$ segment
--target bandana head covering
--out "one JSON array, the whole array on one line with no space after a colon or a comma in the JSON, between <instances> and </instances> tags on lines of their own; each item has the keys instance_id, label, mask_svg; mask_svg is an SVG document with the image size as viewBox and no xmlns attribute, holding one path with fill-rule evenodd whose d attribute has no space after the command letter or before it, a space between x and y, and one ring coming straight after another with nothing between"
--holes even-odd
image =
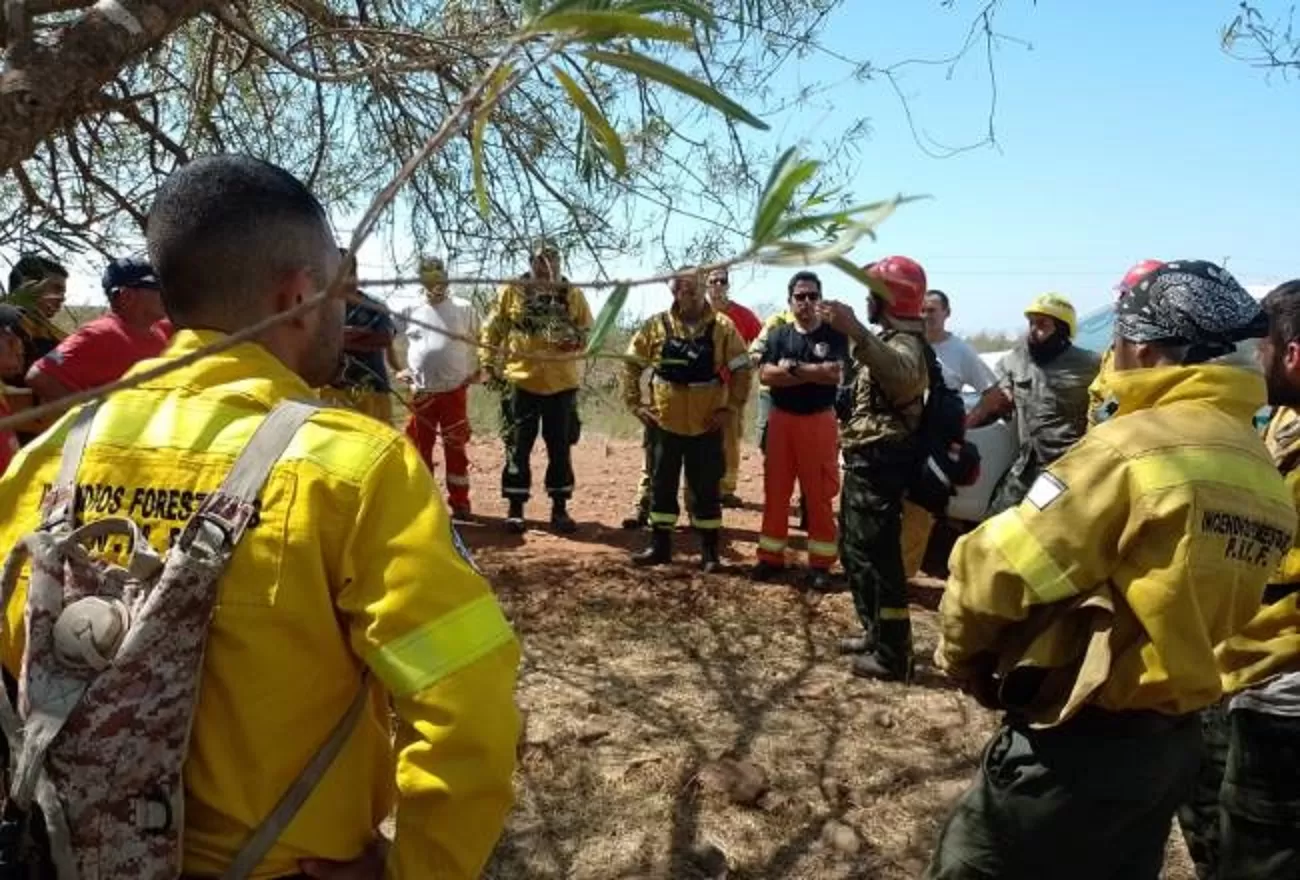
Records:
<instances>
[{"instance_id":1,"label":"bandana head covering","mask_svg":"<svg viewBox=\"0 0 1300 880\"><path fill-rule=\"evenodd\" d=\"M1207 261L1177 261L1168 263L1145 276L1116 306L1116 336L1134 342L1190 346L1186 363L1200 362L1234 352L1238 341L1266 336L1268 328L1267 318L1259 304L1225 269Z\"/></svg>"}]
</instances>

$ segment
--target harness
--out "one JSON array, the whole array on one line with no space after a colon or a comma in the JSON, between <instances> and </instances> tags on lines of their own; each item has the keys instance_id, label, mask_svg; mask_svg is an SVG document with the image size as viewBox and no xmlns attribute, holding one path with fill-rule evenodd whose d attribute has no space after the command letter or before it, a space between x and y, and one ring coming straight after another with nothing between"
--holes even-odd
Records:
<instances>
[{"instance_id":1,"label":"harness","mask_svg":"<svg viewBox=\"0 0 1300 880\"><path fill-rule=\"evenodd\" d=\"M663 313L659 316L665 337L654 370L654 377L658 380L670 384L692 387L719 385L721 381L717 374L713 331L716 319L711 317L697 336L690 338L674 334L668 313Z\"/></svg>"}]
</instances>

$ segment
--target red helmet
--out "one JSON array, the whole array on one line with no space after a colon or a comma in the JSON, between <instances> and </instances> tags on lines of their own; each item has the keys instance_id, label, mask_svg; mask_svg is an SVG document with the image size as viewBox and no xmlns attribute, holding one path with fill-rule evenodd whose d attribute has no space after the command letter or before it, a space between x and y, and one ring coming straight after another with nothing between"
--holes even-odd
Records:
<instances>
[{"instance_id":1,"label":"red helmet","mask_svg":"<svg viewBox=\"0 0 1300 880\"><path fill-rule=\"evenodd\" d=\"M1147 259L1134 264L1115 288L1118 299L1126 295L1149 274L1163 266L1165 262L1153 259Z\"/></svg>"},{"instance_id":2,"label":"red helmet","mask_svg":"<svg viewBox=\"0 0 1300 880\"><path fill-rule=\"evenodd\" d=\"M925 271L915 260L904 256L890 256L866 265L863 270L871 277L880 280L890 293L891 298L886 304L886 313L901 319L919 319L922 314L924 298L928 288Z\"/></svg>"}]
</instances>

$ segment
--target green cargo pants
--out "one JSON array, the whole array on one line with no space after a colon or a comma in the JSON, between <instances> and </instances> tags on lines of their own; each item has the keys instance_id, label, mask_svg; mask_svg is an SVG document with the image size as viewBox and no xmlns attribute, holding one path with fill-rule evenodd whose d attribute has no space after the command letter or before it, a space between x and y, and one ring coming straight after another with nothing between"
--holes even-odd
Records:
<instances>
[{"instance_id":1,"label":"green cargo pants","mask_svg":"<svg viewBox=\"0 0 1300 880\"><path fill-rule=\"evenodd\" d=\"M900 465L889 466L881 459L869 463L849 454L843 479L840 502L840 556L854 605L865 632L874 637L876 656L885 667L901 675L905 674L912 657L911 627L907 596L907 584L902 555L902 502L906 469Z\"/></svg>"},{"instance_id":2,"label":"green cargo pants","mask_svg":"<svg viewBox=\"0 0 1300 880\"><path fill-rule=\"evenodd\" d=\"M1144 712L1112 713L1089 708L1057 728L1038 731L1017 723L1004 724L986 748L974 786L960 799L942 831L926 877L931 880L1154 880L1159 876L1173 813L1192 787L1200 758L1201 732L1196 716L1170 717Z\"/></svg>"},{"instance_id":3,"label":"green cargo pants","mask_svg":"<svg viewBox=\"0 0 1300 880\"><path fill-rule=\"evenodd\" d=\"M1229 745L1221 797L1222 809L1222 833L1219 857L1219 880L1255 880L1259 878L1300 877L1300 718L1272 715L1239 708L1229 714Z\"/></svg>"}]
</instances>

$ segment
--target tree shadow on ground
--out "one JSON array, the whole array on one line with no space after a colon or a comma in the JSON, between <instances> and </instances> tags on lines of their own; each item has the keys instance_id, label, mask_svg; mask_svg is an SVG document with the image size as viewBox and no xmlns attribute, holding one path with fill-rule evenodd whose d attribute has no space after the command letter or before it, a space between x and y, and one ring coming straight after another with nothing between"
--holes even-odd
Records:
<instances>
[{"instance_id":1,"label":"tree shadow on ground","mask_svg":"<svg viewBox=\"0 0 1300 880\"><path fill-rule=\"evenodd\" d=\"M757 742L775 736L773 716L795 712L812 732L796 765L775 768L773 787L794 789L800 776L829 777L850 726L862 724L861 706L853 701L852 687L827 681L826 620L814 605L791 596L781 648L785 662L778 671L750 662L751 644L771 652L777 634L764 630L766 624L710 615L709 594L725 587L692 588L704 582L692 575L665 578L653 572L627 592L645 591L644 597L624 602L619 596L564 597L570 604L550 610L572 625L584 615L600 614L602 630L594 648L574 658L572 639L531 617L551 597L524 596L534 588L515 572L493 574L507 605L523 604L516 618L528 655L524 676L574 707L606 707L616 729L634 731L640 751L652 755L641 767L656 767L651 791L671 797L667 816L646 812L637 847L621 847L602 873L589 870L590 848L608 845L611 785L601 743L582 745L583 732L536 743L526 733L520 760L521 811L495 855L488 877L569 877L686 878L710 876L700 851L710 838L706 826L722 812L745 813L702 785L700 771L722 755L737 760L754 759ZM827 823L841 823L854 830L862 847L837 876L868 878L903 876L849 815L865 799L971 773L972 755L939 749L941 761L933 768L889 775L858 788L853 799L824 791L802 812L779 813L779 844L769 842L736 858L728 876L745 880L786 877L809 858L821 858ZM653 631L655 648L677 665L633 669L623 662L619 649ZM687 679L701 691L696 704L685 708L672 695ZM580 579L561 565L551 565L547 577L566 586ZM950 686L936 674L919 679L914 686L947 690ZM760 824L776 814L770 806L752 814ZM819 683L830 698L806 698Z\"/></svg>"}]
</instances>

